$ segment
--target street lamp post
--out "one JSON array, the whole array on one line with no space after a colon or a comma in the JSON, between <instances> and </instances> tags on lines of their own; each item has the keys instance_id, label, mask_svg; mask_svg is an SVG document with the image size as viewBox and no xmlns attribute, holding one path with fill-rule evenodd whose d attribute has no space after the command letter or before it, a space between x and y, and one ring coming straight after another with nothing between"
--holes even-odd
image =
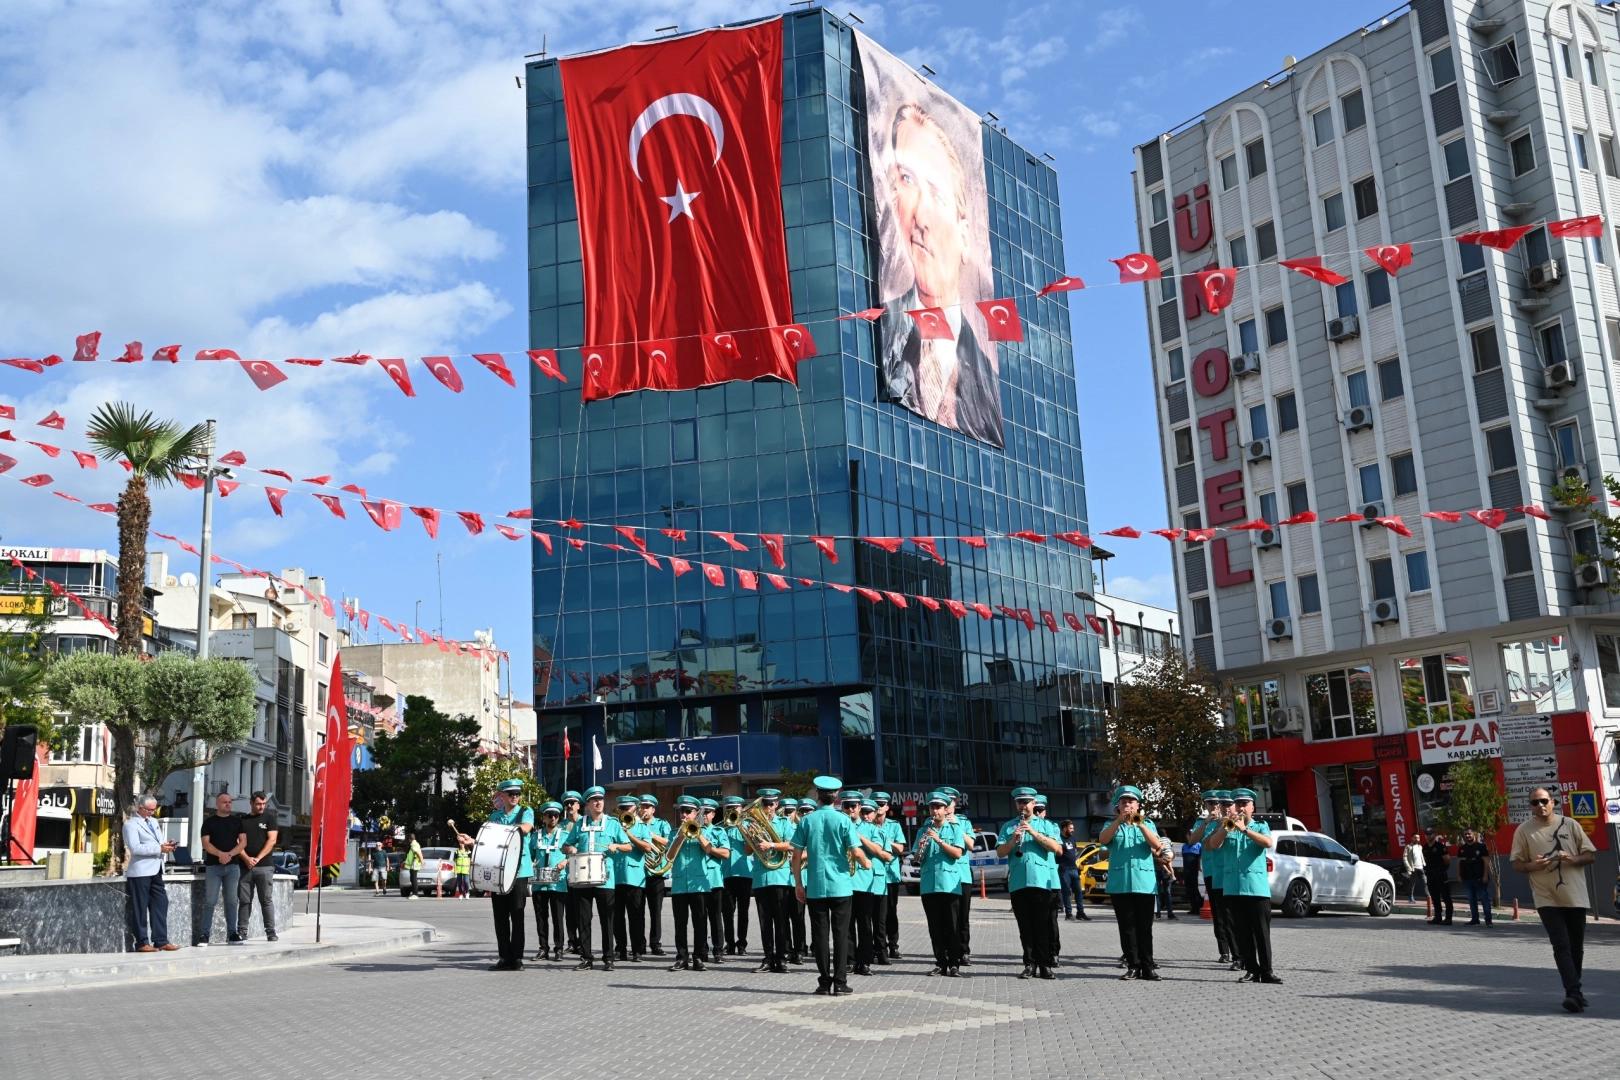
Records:
<instances>
[{"instance_id":1,"label":"street lamp post","mask_svg":"<svg viewBox=\"0 0 1620 1080\"><path fill-rule=\"evenodd\" d=\"M1098 607L1104 608L1109 614L1113 627L1117 627L1117 613L1115 608L1099 600L1092 592L1081 590L1074 593L1078 599L1092 603ZM1115 660L1115 700L1117 701L1117 688L1123 673L1120 659L1118 633L1109 633L1112 640L1112 649Z\"/></svg>"},{"instance_id":2,"label":"street lamp post","mask_svg":"<svg viewBox=\"0 0 1620 1080\"><path fill-rule=\"evenodd\" d=\"M215 421L209 418L206 422L206 457L201 473L203 478L203 503L199 551L197 637L196 657L205 661L209 656L211 624L211 551L212 505L215 479L231 477L230 470L215 464ZM194 860L200 860L202 819L205 811L205 765L199 764L192 769L191 786L191 811L187 841ZM206 754L206 747L200 747L201 753Z\"/></svg>"}]
</instances>

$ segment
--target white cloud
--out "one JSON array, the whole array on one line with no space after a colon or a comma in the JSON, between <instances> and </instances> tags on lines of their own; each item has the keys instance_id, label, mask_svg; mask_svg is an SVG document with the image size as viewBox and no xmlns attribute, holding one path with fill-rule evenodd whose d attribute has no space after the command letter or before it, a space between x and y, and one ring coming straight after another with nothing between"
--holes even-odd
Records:
<instances>
[{"instance_id":1,"label":"white cloud","mask_svg":"<svg viewBox=\"0 0 1620 1080\"><path fill-rule=\"evenodd\" d=\"M1113 576L1108 582L1108 595L1118 599L1135 601L1169 609L1176 610L1177 597L1173 575L1165 573L1152 575L1144 579L1128 575Z\"/></svg>"},{"instance_id":2,"label":"white cloud","mask_svg":"<svg viewBox=\"0 0 1620 1080\"><path fill-rule=\"evenodd\" d=\"M1103 51L1123 41L1130 31L1140 24L1140 12L1129 9L1117 9L1098 13L1097 21L1097 35L1086 45L1085 52L1092 54Z\"/></svg>"}]
</instances>

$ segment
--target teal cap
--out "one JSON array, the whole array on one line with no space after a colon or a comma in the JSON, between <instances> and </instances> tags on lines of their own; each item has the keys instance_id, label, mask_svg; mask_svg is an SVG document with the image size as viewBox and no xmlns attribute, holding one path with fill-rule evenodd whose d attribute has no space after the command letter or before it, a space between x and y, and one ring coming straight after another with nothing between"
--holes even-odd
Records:
<instances>
[{"instance_id":1,"label":"teal cap","mask_svg":"<svg viewBox=\"0 0 1620 1080\"><path fill-rule=\"evenodd\" d=\"M604 788L600 786L593 786L586 789L584 795L586 800L598 797L605 797L606 793Z\"/></svg>"},{"instance_id":2,"label":"teal cap","mask_svg":"<svg viewBox=\"0 0 1620 1080\"><path fill-rule=\"evenodd\" d=\"M699 804L703 809L710 810L719 810L719 804L715 799L705 797L699 800Z\"/></svg>"},{"instance_id":3,"label":"teal cap","mask_svg":"<svg viewBox=\"0 0 1620 1080\"><path fill-rule=\"evenodd\" d=\"M756 795L762 798L779 798L781 793L779 789L771 788L761 788L756 791Z\"/></svg>"},{"instance_id":4,"label":"teal cap","mask_svg":"<svg viewBox=\"0 0 1620 1080\"><path fill-rule=\"evenodd\" d=\"M745 804L745 800L739 796L726 796L723 801L724 806L728 807L737 806L741 806Z\"/></svg>"},{"instance_id":5,"label":"teal cap","mask_svg":"<svg viewBox=\"0 0 1620 1080\"><path fill-rule=\"evenodd\" d=\"M953 799L959 799L961 792L953 787L948 786L940 789Z\"/></svg>"},{"instance_id":6,"label":"teal cap","mask_svg":"<svg viewBox=\"0 0 1620 1080\"><path fill-rule=\"evenodd\" d=\"M850 789L842 792L839 797L840 803L860 803L864 798L863 794L858 790Z\"/></svg>"},{"instance_id":7,"label":"teal cap","mask_svg":"<svg viewBox=\"0 0 1620 1080\"><path fill-rule=\"evenodd\" d=\"M889 793L882 791L874 791L870 797L877 803L886 803L892 801Z\"/></svg>"},{"instance_id":8,"label":"teal cap","mask_svg":"<svg viewBox=\"0 0 1620 1080\"><path fill-rule=\"evenodd\" d=\"M1037 794L1036 790L1032 787L1025 786L1012 789L1011 796L1015 801L1023 799L1034 799Z\"/></svg>"},{"instance_id":9,"label":"teal cap","mask_svg":"<svg viewBox=\"0 0 1620 1080\"><path fill-rule=\"evenodd\" d=\"M639 801L641 805L657 807L659 802L656 796L650 794L641 796Z\"/></svg>"},{"instance_id":10,"label":"teal cap","mask_svg":"<svg viewBox=\"0 0 1620 1080\"><path fill-rule=\"evenodd\" d=\"M815 799L804 798L799 801L799 805L801 809L809 809L813 810L817 808L818 804Z\"/></svg>"},{"instance_id":11,"label":"teal cap","mask_svg":"<svg viewBox=\"0 0 1620 1080\"><path fill-rule=\"evenodd\" d=\"M841 782L838 778L829 776L816 776L813 781L814 786L818 791L825 792L837 792L841 787Z\"/></svg>"},{"instance_id":12,"label":"teal cap","mask_svg":"<svg viewBox=\"0 0 1620 1080\"><path fill-rule=\"evenodd\" d=\"M1035 805L1038 807L1045 807L1048 805L1047 798L1044 794L1037 793L1034 798Z\"/></svg>"},{"instance_id":13,"label":"teal cap","mask_svg":"<svg viewBox=\"0 0 1620 1080\"><path fill-rule=\"evenodd\" d=\"M566 803L567 801L582 802L580 793L578 791L570 789L563 792L562 801Z\"/></svg>"},{"instance_id":14,"label":"teal cap","mask_svg":"<svg viewBox=\"0 0 1620 1080\"><path fill-rule=\"evenodd\" d=\"M1233 795L1231 790L1221 789L1214 792L1216 797L1219 801L1226 802L1232 801Z\"/></svg>"},{"instance_id":15,"label":"teal cap","mask_svg":"<svg viewBox=\"0 0 1620 1080\"><path fill-rule=\"evenodd\" d=\"M561 804L553 800L543 804L541 808L541 813L555 813L559 815L563 812Z\"/></svg>"},{"instance_id":16,"label":"teal cap","mask_svg":"<svg viewBox=\"0 0 1620 1080\"><path fill-rule=\"evenodd\" d=\"M622 795L617 798L617 806L622 809L637 806L637 801L635 797L630 795Z\"/></svg>"},{"instance_id":17,"label":"teal cap","mask_svg":"<svg viewBox=\"0 0 1620 1080\"><path fill-rule=\"evenodd\" d=\"M861 802L862 811L870 811L874 812L878 809L877 804L874 799L866 799Z\"/></svg>"},{"instance_id":18,"label":"teal cap","mask_svg":"<svg viewBox=\"0 0 1620 1080\"><path fill-rule=\"evenodd\" d=\"M1221 790L1215 789L1203 791L1201 796L1204 801L1218 801L1224 793Z\"/></svg>"},{"instance_id":19,"label":"teal cap","mask_svg":"<svg viewBox=\"0 0 1620 1080\"><path fill-rule=\"evenodd\" d=\"M942 790L935 790L929 794L928 801L930 805L948 805L951 800L951 796L946 792Z\"/></svg>"},{"instance_id":20,"label":"teal cap","mask_svg":"<svg viewBox=\"0 0 1620 1080\"><path fill-rule=\"evenodd\" d=\"M680 795L674 802L674 806L679 809L683 808L698 809L698 803L696 799L687 795Z\"/></svg>"},{"instance_id":21,"label":"teal cap","mask_svg":"<svg viewBox=\"0 0 1620 1080\"><path fill-rule=\"evenodd\" d=\"M1117 803L1124 797L1131 797L1140 801L1142 798L1142 792L1138 787L1131 785L1121 785L1115 789L1111 797L1111 802Z\"/></svg>"},{"instance_id":22,"label":"teal cap","mask_svg":"<svg viewBox=\"0 0 1620 1080\"><path fill-rule=\"evenodd\" d=\"M1231 796L1234 801L1243 800L1254 801L1257 797L1256 793L1251 789L1245 788L1238 788L1231 791Z\"/></svg>"},{"instance_id":23,"label":"teal cap","mask_svg":"<svg viewBox=\"0 0 1620 1080\"><path fill-rule=\"evenodd\" d=\"M501 792L517 791L521 792L524 786L524 780L517 778L509 778L500 782L497 789Z\"/></svg>"}]
</instances>

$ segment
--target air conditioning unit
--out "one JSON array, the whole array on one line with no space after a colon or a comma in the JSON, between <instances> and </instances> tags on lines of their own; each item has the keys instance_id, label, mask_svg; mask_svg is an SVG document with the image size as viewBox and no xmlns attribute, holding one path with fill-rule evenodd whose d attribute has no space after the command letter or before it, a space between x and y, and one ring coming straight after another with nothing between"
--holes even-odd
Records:
<instances>
[{"instance_id":1,"label":"air conditioning unit","mask_svg":"<svg viewBox=\"0 0 1620 1080\"><path fill-rule=\"evenodd\" d=\"M1269 460L1272 455L1270 438L1256 438L1245 444L1245 455L1247 462L1254 464Z\"/></svg>"},{"instance_id":2,"label":"air conditioning unit","mask_svg":"<svg viewBox=\"0 0 1620 1080\"><path fill-rule=\"evenodd\" d=\"M1255 351L1241 353L1230 361L1230 371L1232 376L1242 376L1258 374L1260 370L1261 354Z\"/></svg>"},{"instance_id":3,"label":"air conditioning unit","mask_svg":"<svg viewBox=\"0 0 1620 1080\"><path fill-rule=\"evenodd\" d=\"M1270 715L1270 725L1274 734L1297 734L1304 732L1305 722L1304 710L1297 706L1287 706L1273 711Z\"/></svg>"},{"instance_id":4,"label":"air conditioning unit","mask_svg":"<svg viewBox=\"0 0 1620 1080\"><path fill-rule=\"evenodd\" d=\"M1269 528L1256 533L1256 548L1260 550L1276 549L1280 547L1280 531L1275 528Z\"/></svg>"},{"instance_id":5,"label":"air conditioning unit","mask_svg":"<svg viewBox=\"0 0 1620 1080\"><path fill-rule=\"evenodd\" d=\"M1358 315L1351 314L1330 320L1328 324L1328 338L1334 342L1343 342L1360 336L1359 319Z\"/></svg>"},{"instance_id":6,"label":"air conditioning unit","mask_svg":"<svg viewBox=\"0 0 1620 1080\"><path fill-rule=\"evenodd\" d=\"M288 618L282 624L281 629L290 635L296 635L302 631L303 625L300 620Z\"/></svg>"},{"instance_id":7,"label":"air conditioning unit","mask_svg":"<svg viewBox=\"0 0 1620 1080\"><path fill-rule=\"evenodd\" d=\"M1604 587L1608 584L1609 576L1607 569L1603 564L1596 562L1590 562L1575 567L1574 576L1576 587L1581 588L1589 588Z\"/></svg>"},{"instance_id":8,"label":"air conditioning unit","mask_svg":"<svg viewBox=\"0 0 1620 1080\"><path fill-rule=\"evenodd\" d=\"M1577 463L1560 468L1557 472L1557 482L1564 482L1569 481L1584 483L1591 483L1589 466L1583 463ZM1597 479L1601 483L1601 476Z\"/></svg>"},{"instance_id":9,"label":"air conditioning unit","mask_svg":"<svg viewBox=\"0 0 1620 1080\"><path fill-rule=\"evenodd\" d=\"M1267 638L1271 641L1278 641L1291 639L1293 635L1292 621L1290 617L1275 617L1267 622Z\"/></svg>"},{"instance_id":10,"label":"air conditioning unit","mask_svg":"<svg viewBox=\"0 0 1620 1080\"><path fill-rule=\"evenodd\" d=\"M1555 390L1574 385L1578 377L1577 369L1573 361L1566 361L1547 365L1544 369L1544 381L1546 390Z\"/></svg>"},{"instance_id":11,"label":"air conditioning unit","mask_svg":"<svg viewBox=\"0 0 1620 1080\"><path fill-rule=\"evenodd\" d=\"M1399 622L1399 614L1397 602L1393 599L1380 599L1373 603L1371 609L1371 616L1373 624L1382 624Z\"/></svg>"},{"instance_id":12,"label":"air conditioning unit","mask_svg":"<svg viewBox=\"0 0 1620 1080\"><path fill-rule=\"evenodd\" d=\"M1371 501L1362 505L1357 512L1365 519L1362 523L1363 528L1378 526L1376 518L1386 516L1385 507L1383 501Z\"/></svg>"},{"instance_id":13,"label":"air conditioning unit","mask_svg":"<svg viewBox=\"0 0 1620 1080\"><path fill-rule=\"evenodd\" d=\"M1526 282L1529 288L1540 291L1552 288L1561 281L1562 276L1559 264L1555 261L1550 261L1531 267L1526 273Z\"/></svg>"},{"instance_id":14,"label":"air conditioning unit","mask_svg":"<svg viewBox=\"0 0 1620 1080\"><path fill-rule=\"evenodd\" d=\"M1372 428L1373 424L1373 412L1369 406L1355 406L1345 412L1342 417L1342 421L1347 431L1355 431Z\"/></svg>"}]
</instances>

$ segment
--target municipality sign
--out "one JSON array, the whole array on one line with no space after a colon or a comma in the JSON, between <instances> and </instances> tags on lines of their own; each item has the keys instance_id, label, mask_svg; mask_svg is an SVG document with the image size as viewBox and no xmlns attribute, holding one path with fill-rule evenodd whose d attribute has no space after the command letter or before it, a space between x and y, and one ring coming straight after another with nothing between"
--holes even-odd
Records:
<instances>
[{"instance_id":1,"label":"municipality sign","mask_svg":"<svg viewBox=\"0 0 1620 1080\"><path fill-rule=\"evenodd\" d=\"M737 735L681 740L613 744L613 783L665 780L687 780L740 774L740 741Z\"/></svg>"}]
</instances>

